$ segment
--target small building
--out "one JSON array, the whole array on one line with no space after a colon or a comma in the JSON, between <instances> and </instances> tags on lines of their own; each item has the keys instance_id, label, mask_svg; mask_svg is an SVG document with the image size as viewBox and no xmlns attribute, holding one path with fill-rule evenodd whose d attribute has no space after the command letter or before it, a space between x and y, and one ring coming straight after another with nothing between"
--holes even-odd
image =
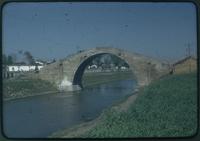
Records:
<instances>
[{"instance_id":1,"label":"small building","mask_svg":"<svg viewBox=\"0 0 200 141\"><path fill-rule=\"evenodd\" d=\"M95 65L88 66L88 69L97 69L98 68L97 65L93 64Z\"/></svg>"},{"instance_id":2,"label":"small building","mask_svg":"<svg viewBox=\"0 0 200 141\"><path fill-rule=\"evenodd\" d=\"M45 61L37 60L36 59L35 64L42 66L45 65L46 62Z\"/></svg>"},{"instance_id":3,"label":"small building","mask_svg":"<svg viewBox=\"0 0 200 141\"><path fill-rule=\"evenodd\" d=\"M121 69L122 70L126 70L127 68L125 66L121 66L120 70Z\"/></svg>"},{"instance_id":4,"label":"small building","mask_svg":"<svg viewBox=\"0 0 200 141\"><path fill-rule=\"evenodd\" d=\"M173 71L172 69L173 74L177 74L188 73L192 72L197 71L197 59L194 57L190 56L185 58L181 60L180 60L173 64Z\"/></svg>"}]
</instances>

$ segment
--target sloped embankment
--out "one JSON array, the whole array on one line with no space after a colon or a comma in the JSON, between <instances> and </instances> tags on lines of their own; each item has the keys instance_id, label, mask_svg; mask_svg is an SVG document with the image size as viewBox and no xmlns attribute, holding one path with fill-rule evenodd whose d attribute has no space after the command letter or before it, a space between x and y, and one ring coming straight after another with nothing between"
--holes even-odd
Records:
<instances>
[{"instance_id":1,"label":"sloped embankment","mask_svg":"<svg viewBox=\"0 0 200 141\"><path fill-rule=\"evenodd\" d=\"M197 129L197 77L195 73L188 74L176 75L168 76L157 81L153 83L139 91L137 98L129 107L127 111L116 110L116 108L112 108L105 111L100 117L93 121L59 133L50 137L78 137L89 138L122 137L181 137L190 136L195 134Z\"/></svg>"},{"instance_id":2,"label":"sloped embankment","mask_svg":"<svg viewBox=\"0 0 200 141\"><path fill-rule=\"evenodd\" d=\"M55 86L54 86L48 82L43 80L37 79L11 79L9 80L4 80L3 83L3 96L4 100L9 100L19 98L44 94L56 92L58 91Z\"/></svg>"}]
</instances>

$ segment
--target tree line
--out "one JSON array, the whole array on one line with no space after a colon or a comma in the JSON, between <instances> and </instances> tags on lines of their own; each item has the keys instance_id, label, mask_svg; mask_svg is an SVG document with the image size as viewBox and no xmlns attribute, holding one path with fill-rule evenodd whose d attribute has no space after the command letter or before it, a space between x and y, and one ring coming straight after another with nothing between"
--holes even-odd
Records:
<instances>
[{"instance_id":1,"label":"tree line","mask_svg":"<svg viewBox=\"0 0 200 141\"><path fill-rule=\"evenodd\" d=\"M28 51L19 51L18 54L19 55L15 54L7 54L9 55L3 54L2 63L5 65L12 65L17 63L18 62L17 59L18 61L17 56L21 56L23 57L23 58L21 63L29 65L33 65L35 64L35 60L31 53Z\"/></svg>"}]
</instances>

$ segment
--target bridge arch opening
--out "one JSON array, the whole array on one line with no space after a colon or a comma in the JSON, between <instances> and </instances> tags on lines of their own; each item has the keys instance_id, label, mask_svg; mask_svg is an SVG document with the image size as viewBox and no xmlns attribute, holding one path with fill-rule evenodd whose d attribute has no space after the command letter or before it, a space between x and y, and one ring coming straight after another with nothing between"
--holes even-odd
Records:
<instances>
[{"instance_id":1,"label":"bridge arch opening","mask_svg":"<svg viewBox=\"0 0 200 141\"><path fill-rule=\"evenodd\" d=\"M125 63L127 68L130 69L128 70L132 72L131 73L134 79L136 79L136 78L132 69L127 61L127 60L124 59L120 57L121 56L117 54L116 56L116 54L108 53L99 53L88 57L84 56L85 58L79 65L75 72L72 84L74 85L78 85L82 88L83 88L82 79L85 71L87 67L95 58L100 57L104 55L109 55L114 57L117 58Z\"/></svg>"}]
</instances>

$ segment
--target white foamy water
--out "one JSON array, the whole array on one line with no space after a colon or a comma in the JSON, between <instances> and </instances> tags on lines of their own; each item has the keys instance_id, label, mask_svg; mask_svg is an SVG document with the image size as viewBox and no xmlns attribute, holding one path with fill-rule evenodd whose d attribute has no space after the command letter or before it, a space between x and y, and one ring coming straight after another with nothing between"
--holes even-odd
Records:
<instances>
[{"instance_id":1,"label":"white foamy water","mask_svg":"<svg viewBox=\"0 0 200 141\"><path fill-rule=\"evenodd\" d=\"M70 82L67 78L66 76L62 81L60 85L58 86L60 90L62 90L67 86L72 86L72 82Z\"/></svg>"}]
</instances>

